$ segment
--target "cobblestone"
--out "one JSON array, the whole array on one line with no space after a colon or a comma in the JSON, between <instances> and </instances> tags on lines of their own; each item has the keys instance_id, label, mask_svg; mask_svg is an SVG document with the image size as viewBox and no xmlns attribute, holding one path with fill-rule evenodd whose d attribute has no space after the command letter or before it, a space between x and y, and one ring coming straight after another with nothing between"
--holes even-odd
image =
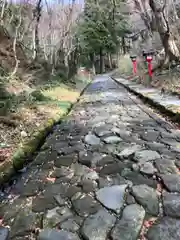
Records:
<instances>
[{"instance_id":1,"label":"cobblestone","mask_svg":"<svg viewBox=\"0 0 180 240\"><path fill-rule=\"evenodd\" d=\"M179 171L180 161L178 148L179 144L179 132L168 126L163 120L158 122L145 111L141 103L141 107L133 101L134 97L106 75L98 76L86 90L67 118L60 124L55 127L53 133L49 136L32 163L28 165L27 171L18 177L10 189L6 189L7 193L0 205L0 215L2 222L0 229L0 240L8 240L8 234L11 240L37 239L42 240L108 240L134 240L145 239L144 233L148 240L180 240L180 222L179 218L180 204L180 178ZM146 219L153 214L155 220L153 224L146 225Z\"/></svg>"},{"instance_id":2,"label":"cobblestone","mask_svg":"<svg viewBox=\"0 0 180 240\"><path fill-rule=\"evenodd\" d=\"M123 212L122 217L116 224L112 232L112 239L115 240L120 240L118 239L125 240L136 240L138 237L145 215L145 211L143 208L136 204L133 204L126 207Z\"/></svg>"}]
</instances>

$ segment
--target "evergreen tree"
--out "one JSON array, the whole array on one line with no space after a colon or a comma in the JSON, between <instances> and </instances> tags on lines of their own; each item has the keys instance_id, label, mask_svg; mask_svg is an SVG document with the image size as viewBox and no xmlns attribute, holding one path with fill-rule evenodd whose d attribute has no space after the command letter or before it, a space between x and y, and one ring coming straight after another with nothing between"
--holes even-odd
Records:
<instances>
[{"instance_id":1,"label":"evergreen tree","mask_svg":"<svg viewBox=\"0 0 180 240\"><path fill-rule=\"evenodd\" d=\"M107 56L116 53L119 49L122 37L130 30L128 25L127 18L124 13L123 15L122 9L125 4L123 0L115 1L117 0L86 0L85 5L84 11L82 15L80 20L78 32L78 36L79 44L81 49L81 53L89 56L89 62L93 65L96 59L99 58L100 66L100 72L104 72L104 56Z\"/></svg>"}]
</instances>

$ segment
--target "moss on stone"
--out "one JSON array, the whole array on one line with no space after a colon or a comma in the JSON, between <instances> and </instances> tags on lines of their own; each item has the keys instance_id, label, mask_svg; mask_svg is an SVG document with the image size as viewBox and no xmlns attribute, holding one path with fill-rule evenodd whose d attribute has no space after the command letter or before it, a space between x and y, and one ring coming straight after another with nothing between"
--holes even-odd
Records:
<instances>
[{"instance_id":1,"label":"moss on stone","mask_svg":"<svg viewBox=\"0 0 180 240\"><path fill-rule=\"evenodd\" d=\"M13 168L14 166L15 170L19 170L21 169L28 158L34 153L44 140L48 134L51 129L52 129L53 125L60 121L63 116L68 113L69 108L67 108L66 111L65 110L63 114L60 114L53 119L48 119L44 126L39 129L35 132L34 133L29 141L26 143L15 152L12 158Z\"/></svg>"},{"instance_id":2,"label":"moss on stone","mask_svg":"<svg viewBox=\"0 0 180 240\"><path fill-rule=\"evenodd\" d=\"M2 184L7 181L15 174L15 172L23 168L24 165L28 163L27 161L31 159L30 158L33 154L44 141L46 137L52 129L53 126L58 123L63 119L65 119L68 113L72 106L75 102L76 102L74 98L74 101L70 102L64 101L65 102L59 101L57 101L57 105L60 109L59 113L54 116L46 121L45 124L35 131L27 142L26 142L15 151L12 157L9 161L4 162L0 167L0 184ZM42 101L42 93L38 91L32 94L36 99L40 97ZM77 94L76 101L81 94L83 91L78 95Z\"/></svg>"},{"instance_id":3,"label":"moss on stone","mask_svg":"<svg viewBox=\"0 0 180 240\"><path fill-rule=\"evenodd\" d=\"M50 119L48 119L46 123L37 130L36 130L28 141L23 144L23 146L19 147L15 152L12 157L10 161L6 162L2 165L0 167L0 184L1 184L6 181L17 171L23 168L24 164L29 160L32 155L38 148L44 140L53 127L56 123L60 122L60 120L66 116L70 108L70 106L67 107L67 108L63 110L60 114L57 114L54 118Z\"/></svg>"},{"instance_id":4,"label":"moss on stone","mask_svg":"<svg viewBox=\"0 0 180 240\"><path fill-rule=\"evenodd\" d=\"M36 90L32 92L31 95L36 101L46 101L51 99L43 95L43 94L40 90Z\"/></svg>"},{"instance_id":5,"label":"moss on stone","mask_svg":"<svg viewBox=\"0 0 180 240\"><path fill-rule=\"evenodd\" d=\"M0 185L4 182L6 182L9 178L9 176L12 176L15 172L15 170L12 163L12 160L11 160L7 162L4 162L0 167Z\"/></svg>"}]
</instances>

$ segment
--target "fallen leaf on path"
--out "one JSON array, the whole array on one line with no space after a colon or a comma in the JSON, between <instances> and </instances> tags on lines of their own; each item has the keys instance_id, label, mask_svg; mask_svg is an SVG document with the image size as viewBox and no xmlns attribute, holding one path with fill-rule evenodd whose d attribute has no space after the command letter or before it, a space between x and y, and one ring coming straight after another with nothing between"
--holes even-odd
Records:
<instances>
[{"instance_id":1,"label":"fallen leaf on path","mask_svg":"<svg viewBox=\"0 0 180 240\"><path fill-rule=\"evenodd\" d=\"M153 217L149 219L144 221L144 225L147 229L148 228L153 225L153 223L158 219L154 217Z\"/></svg>"},{"instance_id":2,"label":"fallen leaf on path","mask_svg":"<svg viewBox=\"0 0 180 240\"><path fill-rule=\"evenodd\" d=\"M10 156L11 152L9 151L12 149L8 148L2 148L4 149L0 149L0 161L4 161Z\"/></svg>"},{"instance_id":3,"label":"fallen leaf on path","mask_svg":"<svg viewBox=\"0 0 180 240\"><path fill-rule=\"evenodd\" d=\"M47 177L46 180L52 183L54 183L56 179L57 178L53 178Z\"/></svg>"},{"instance_id":4,"label":"fallen leaf on path","mask_svg":"<svg viewBox=\"0 0 180 240\"><path fill-rule=\"evenodd\" d=\"M162 193L162 185L159 183L158 182L156 190L158 193Z\"/></svg>"}]
</instances>

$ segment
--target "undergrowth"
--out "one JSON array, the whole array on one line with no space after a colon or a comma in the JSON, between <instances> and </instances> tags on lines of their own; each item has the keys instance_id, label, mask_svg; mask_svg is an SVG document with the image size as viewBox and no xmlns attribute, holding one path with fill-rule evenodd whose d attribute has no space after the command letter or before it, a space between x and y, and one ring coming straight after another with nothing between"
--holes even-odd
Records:
<instances>
[{"instance_id":1,"label":"undergrowth","mask_svg":"<svg viewBox=\"0 0 180 240\"><path fill-rule=\"evenodd\" d=\"M0 165L10 158L16 149L23 145L37 131L45 125L50 121L54 119L58 119L65 114L73 102L74 103L76 101L81 91L87 84L90 79L83 76L77 76L69 81L64 81L60 79L56 76L55 76L44 84L36 86L30 86L24 82L23 82L18 79L10 79L4 83L0 84L0 154Z\"/></svg>"},{"instance_id":2,"label":"undergrowth","mask_svg":"<svg viewBox=\"0 0 180 240\"><path fill-rule=\"evenodd\" d=\"M132 72L132 63L130 57L130 55L126 54L128 55L120 56L120 57L118 65L119 72L123 74L131 74Z\"/></svg>"}]
</instances>

